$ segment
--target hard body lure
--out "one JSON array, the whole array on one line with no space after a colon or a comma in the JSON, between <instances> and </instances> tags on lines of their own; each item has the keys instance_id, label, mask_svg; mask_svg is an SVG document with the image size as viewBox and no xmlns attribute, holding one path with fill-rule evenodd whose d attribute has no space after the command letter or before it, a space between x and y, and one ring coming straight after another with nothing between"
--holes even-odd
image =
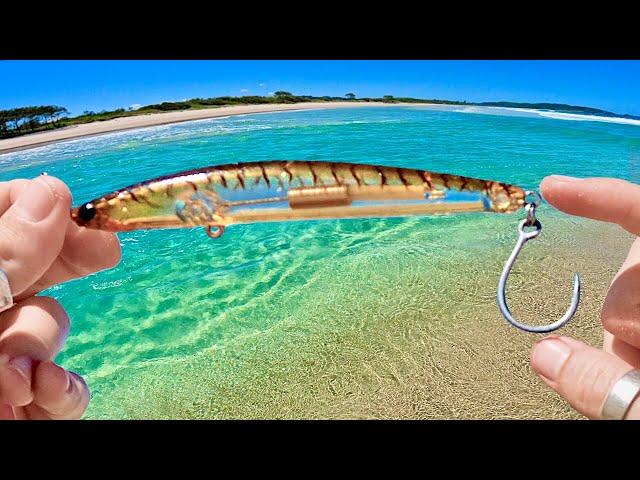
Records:
<instances>
[{"instance_id":1,"label":"hard body lure","mask_svg":"<svg viewBox=\"0 0 640 480\"><path fill-rule=\"evenodd\" d=\"M540 224L535 217L535 209L539 202L538 193L525 191L520 187L503 183L421 170L360 164L307 161L269 161L216 166L183 172L153 179L124 188L84 204L72 210L71 216L77 224L85 227L118 232L131 230L204 226L210 238L220 237L228 225L261 222L343 218L390 217L477 212L511 213L525 207L528 216L520 224L520 238L501 276L498 292L498 305L505 318L516 327L533 332L549 332L565 324L575 313L579 300L579 278L576 274L572 305L563 318L550 325L537 327L525 325L513 318L506 304L504 290L511 267L523 245L540 233ZM533 227L533 231L525 232L526 227Z\"/></svg>"}]
</instances>

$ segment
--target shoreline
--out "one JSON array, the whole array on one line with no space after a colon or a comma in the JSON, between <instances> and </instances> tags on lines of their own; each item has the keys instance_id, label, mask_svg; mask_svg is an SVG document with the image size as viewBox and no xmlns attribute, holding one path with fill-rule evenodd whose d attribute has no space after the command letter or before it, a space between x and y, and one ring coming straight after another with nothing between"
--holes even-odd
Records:
<instances>
[{"instance_id":1,"label":"shoreline","mask_svg":"<svg viewBox=\"0 0 640 480\"><path fill-rule=\"evenodd\" d=\"M104 121L71 126L44 132L40 132L13 138L0 140L0 155L44 146L56 143L117 132L192 121L249 114L282 112L287 111L312 110L367 107L416 106L439 107L439 104L386 103L346 102L311 102L291 104L265 104L255 105L229 106L161 113L155 113L118 118Z\"/></svg>"}]
</instances>

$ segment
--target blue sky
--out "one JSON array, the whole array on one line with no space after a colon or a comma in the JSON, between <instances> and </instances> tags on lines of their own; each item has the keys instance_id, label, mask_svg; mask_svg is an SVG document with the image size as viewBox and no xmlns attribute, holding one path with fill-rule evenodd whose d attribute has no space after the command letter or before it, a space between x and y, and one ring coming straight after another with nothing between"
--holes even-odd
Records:
<instances>
[{"instance_id":1,"label":"blue sky","mask_svg":"<svg viewBox=\"0 0 640 480\"><path fill-rule=\"evenodd\" d=\"M37 104L58 104L66 107L75 115L87 110L97 111L198 97L229 95L264 95L277 90L286 90L298 94L325 95L343 95L350 91L359 96L375 96L390 95L473 101L509 101L554 102L595 107L616 112L640 115L640 61L292 61L59 61L0 61L0 109Z\"/></svg>"}]
</instances>

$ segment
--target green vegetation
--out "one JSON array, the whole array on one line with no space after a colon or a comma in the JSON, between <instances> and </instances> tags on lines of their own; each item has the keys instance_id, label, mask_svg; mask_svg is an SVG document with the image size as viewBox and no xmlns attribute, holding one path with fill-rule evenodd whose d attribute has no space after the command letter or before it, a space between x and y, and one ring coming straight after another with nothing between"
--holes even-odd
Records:
<instances>
[{"instance_id":1,"label":"green vegetation","mask_svg":"<svg viewBox=\"0 0 640 480\"><path fill-rule=\"evenodd\" d=\"M23 107L6 110L0 110L0 138L4 138L26 134L53 128L60 126L60 117L68 112L66 108L53 105L47 106L33 106Z\"/></svg>"},{"instance_id":2,"label":"green vegetation","mask_svg":"<svg viewBox=\"0 0 640 480\"><path fill-rule=\"evenodd\" d=\"M197 98L176 102L165 102L147 105L135 110L122 108L111 111L92 112L87 110L81 115L69 118L67 108L53 105L24 107L7 110L0 110L0 138L8 138L50 129L123 117L162 112L209 108L238 105L277 104L290 104L310 102L327 102L348 101L352 102L415 103L488 106L533 109L637 119L640 117L629 115L621 115L595 108L552 103L485 102L476 103L472 102L434 99L420 99L408 97L396 97L392 95L385 95L381 98L357 97L354 93L347 93L343 97L325 96L296 95L286 91L277 91L271 96L256 96Z\"/></svg>"}]
</instances>

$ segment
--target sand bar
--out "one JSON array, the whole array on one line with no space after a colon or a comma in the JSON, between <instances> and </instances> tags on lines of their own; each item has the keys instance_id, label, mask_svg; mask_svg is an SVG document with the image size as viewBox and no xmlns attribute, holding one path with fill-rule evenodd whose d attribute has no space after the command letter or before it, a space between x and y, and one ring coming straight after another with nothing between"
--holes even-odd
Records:
<instances>
[{"instance_id":1,"label":"sand bar","mask_svg":"<svg viewBox=\"0 0 640 480\"><path fill-rule=\"evenodd\" d=\"M308 103L286 104L271 104L230 106L160 113L155 113L132 116L71 126L49 131L30 134L14 138L0 140L0 154L43 146L48 144L85 137L126 130L197 120L246 114L288 111L362 107L377 107L409 105L414 106L440 106L428 104L390 104L376 103L334 102L327 103L319 102L310 102Z\"/></svg>"}]
</instances>

